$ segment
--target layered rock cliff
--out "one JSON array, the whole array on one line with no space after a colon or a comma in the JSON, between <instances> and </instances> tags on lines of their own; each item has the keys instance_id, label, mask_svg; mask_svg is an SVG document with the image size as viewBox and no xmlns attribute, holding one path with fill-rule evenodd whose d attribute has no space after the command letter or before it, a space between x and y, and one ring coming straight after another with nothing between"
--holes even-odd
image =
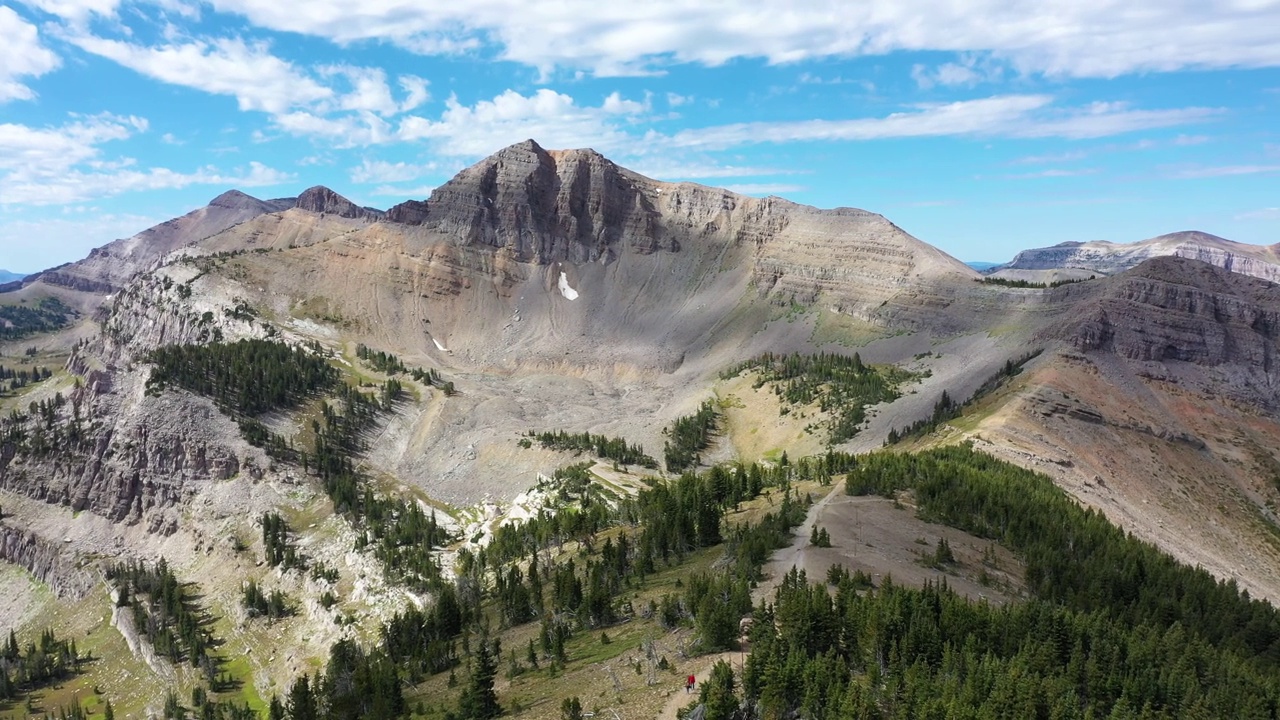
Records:
<instances>
[{"instance_id":1,"label":"layered rock cliff","mask_svg":"<svg viewBox=\"0 0 1280 720\"><path fill-rule=\"evenodd\" d=\"M79 599L85 597L97 583L96 575L83 567L74 554L58 543L0 521L0 559L28 570L34 577L47 585L60 598Z\"/></svg>"},{"instance_id":2,"label":"layered rock cliff","mask_svg":"<svg viewBox=\"0 0 1280 720\"><path fill-rule=\"evenodd\" d=\"M1023 250L1009 263L993 269L992 275L1015 277L1017 271L1081 270L1107 276L1125 271L1153 258L1171 256L1197 260L1234 272L1280 283L1280 245L1260 246L1235 242L1203 232L1185 231L1160 236L1132 244L1120 244L1102 241L1084 243L1072 242L1045 248Z\"/></svg>"},{"instance_id":3,"label":"layered rock cliff","mask_svg":"<svg viewBox=\"0 0 1280 720\"><path fill-rule=\"evenodd\" d=\"M646 179L623 169L591 150L548 152L531 140L508 147L460 173L434 191L428 201L424 227L462 244L481 244L504 250L519 261L540 264L562 261L583 263L615 257L621 245L629 243L644 253L662 248L677 249L660 237L658 217Z\"/></svg>"},{"instance_id":4,"label":"layered rock cliff","mask_svg":"<svg viewBox=\"0 0 1280 720\"><path fill-rule=\"evenodd\" d=\"M1129 360L1160 363L1175 361L1224 370L1223 389L1239 393L1244 400L1280 407L1280 368L1276 361L1280 353L1280 286L1254 278L1238 275L1200 261L1167 257L1149 260L1130 271L1108 279L1058 289L1059 301L1066 308L1067 318L1044 330L1042 337L1062 338L1081 351L1105 351Z\"/></svg>"}]
</instances>

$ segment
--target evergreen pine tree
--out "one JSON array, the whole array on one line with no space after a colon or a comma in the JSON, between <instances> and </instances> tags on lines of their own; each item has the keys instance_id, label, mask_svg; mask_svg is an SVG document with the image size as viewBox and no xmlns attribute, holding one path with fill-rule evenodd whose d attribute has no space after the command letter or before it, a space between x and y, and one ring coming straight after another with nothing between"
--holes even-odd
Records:
<instances>
[{"instance_id":1,"label":"evergreen pine tree","mask_svg":"<svg viewBox=\"0 0 1280 720\"><path fill-rule=\"evenodd\" d=\"M576 696L563 699L561 706L561 716L562 720L583 720L583 712L580 699Z\"/></svg>"},{"instance_id":2,"label":"evergreen pine tree","mask_svg":"<svg viewBox=\"0 0 1280 720\"><path fill-rule=\"evenodd\" d=\"M304 675L295 681L290 691L288 706L288 720L320 720L316 698L313 692L309 677Z\"/></svg>"},{"instance_id":3,"label":"evergreen pine tree","mask_svg":"<svg viewBox=\"0 0 1280 720\"><path fill-rule=\"evenodd\" d=\"M501 653L498 641L488 642L487 638L481 638L472 661L471 676L462 693L459 704L459 711L462 717L477 720L487 720L500 716L502 712L494 688L494 681L496 674L496 657Z\"/></svg>"},{"instance_id":4,"label":"evergreen pine tree","mask_svg":"<svg viewBox=\"0 0 1280 720\"><path fill-rule=\"evenodd\" d=\"M704 720L735 720L739 709L739 702L734 693L734 675L730 666L723 661L719 661L713 668L709 678L702 683L700 694L700 702L706 707Z\"/></svg>"}]
</instances>

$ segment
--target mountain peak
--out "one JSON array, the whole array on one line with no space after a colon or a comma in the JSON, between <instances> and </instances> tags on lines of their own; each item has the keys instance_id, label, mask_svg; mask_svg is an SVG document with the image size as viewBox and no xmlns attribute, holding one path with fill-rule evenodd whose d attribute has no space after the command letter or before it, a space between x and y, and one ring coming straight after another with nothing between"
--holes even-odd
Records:
<instances>
[{"instance_id":1,"label":"mountain peak","mask_svg":"<svg viewBox=\"0 0 1280 720\"><path fill-rule=\"evenodd\" d=\"M1233 243L1226 239L1206 232L1195 230L1184 230L1158 236L1148 241L1153 243L1164 242L1193 242L1211 244L1216 244Z\"/></svg>"},{"instance_id":2,"label":"mountain peak","mask_svg":"<svg viewBox=\"0 0 1280 720\"><path fill-rule=\"evenodd\" d=\"M374 217L377 213L358 206L347 198L324 186L314 186L304 191L297 197L296 208L312 212L337 215L341 217L354 218Z\"/></svg>"},{"instance_id":3,"label":"mountain peak","mask_svg":"<svg viewBox=\"0 0 1280 720\"><path fill-rule=\"evenodd\" d=\"M655 230L657 213L645 189L636 183L641 177L626 171L592 150L547 150L532 139L502 149L463 171L433 191L424 225L466 243L478 243L511 250L517 259L543 264L554 261L587 262L616 255L624 243L643 245L642 252L652 252L663 244Z\"/></svg>"},{"instance_id":4,"label":"mountain peak","mask_svg":"<svg viewBox=\"0 0 1280 720\"><path fill-rule=\"evenodd\" d=\"M248 209L266 205L263 201L236 189L231 189L219 195L211 200L208 205L228 209Z\"/></svg>"},{"instance_id":5,"label":"mountain peak","mask_svg":"<svg viewBox=\"0 0 1280 720\"><path fill-rule=\"evenodd\" d=\"M547 150L531 138L520 142L512 144L497 151L493 156L499 156L509 154L529 153L541 155L547 154Z\"/></svg>"}]
</instances>

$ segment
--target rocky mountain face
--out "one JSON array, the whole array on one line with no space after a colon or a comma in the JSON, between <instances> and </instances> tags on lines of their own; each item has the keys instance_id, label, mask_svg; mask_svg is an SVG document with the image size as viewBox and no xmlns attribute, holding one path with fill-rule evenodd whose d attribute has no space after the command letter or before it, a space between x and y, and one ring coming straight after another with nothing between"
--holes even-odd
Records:
<instances>
[{"instance_id":1,"label":"rocky mountain face","mask_svg":"<svg viewBox=\"0 0 1280 720\"><path fill-rule=\"evenodd\" d=\"M306 190L298 196L294 204L296 208L314 213L325 214L331 214L346 218L374 218L379 217L384 213L374 209L362 208L327 187L316 186Z\"/></svg>"},{"instance_id":2,"label":"rocky mountain face","mask_svg":"<svg viewBox=\"0 0 1280 720\"><path fill-rule=\"evenodd\" d=\"M1217 390L1254 406L1280 410L1280 286L1251 277L1238 275L1201 261L1170 257L1152 259L1125 273L1093 283L1069 285L1058 289L1062 302L1071 306L1068 317L1042 331L1042 337L1058 337L1082 352L1100 351L1140 363L1184 363L1221 371Z\"/></svg>"},{"instance_id":3,"label":"rocky mountain face","mask_svg":"<svg viewBox=\"0 0 1280 720\"><path fill-rule=\"evenodd\" d=\"M384 217L387 222L408 225L420 225L424 223L427 217L428 203L421 201L409 200L392 207L387 211Z\"/></svg>"},{"instance_id":4,"label":"rocky mountain face","mask_svg":"<svg viewBox=\"0 0 1280 720\"><path fill-rule=\"evenodd\" d=\"M1132 244L1119 244L1102 241L1083 243L1064 243L1050 247L1022 251L1009 263L997 267L990 272L993 276L1014 279L1030 279L1027 271L1083 271L1100 275L1112 275L1132 268L1149 259L1171 256L1198 260L1234 272L1280 283L1280 245L1258 246L1234 242L1202 232L1185 231L1160 236Z\"/></svg>"},{"instance_id":5,"label":"rocky mountain face","mask_svg":"<svg viewBox=\"0 0 1280 720\"><path fill-rule=\"evenodd\" d=\"M817 210L774 198L757 199L699 185L662 183L623 169L591 150L547 151L531 141L509 147L464 171L424 202L408 201L384 213L361 208L324 186L308 189L295 200L262 201L232 190L211 205L96 251L85 260L59 270L42 281L113 296L97 318L102 337L77 350L68 370L84 379L74 400L98 428L92 445L53 464L9 458L0 463L0 488L118 521L139 522L161 533L175 530L174 515L203 484L242 475L258 476L266 462L208 405L183 396L143 394L146 353L159 346L263 336L267 326L287 337L335 342L337 332L433 365L560 368L564 372L635 373L642 377L672 376L670 393L689 389L676 375L719 370L727 347L744 354L808 344L813 324L788 322L767 336L757 331L783 308L817 306L887 332L928 322L937 327L973 322L962 302L976 273L877 215L854 209ZM455 464L456 432L396 452L387 469L418 476ZM467 443L493 444L491 429L473 419L459 432ZM494 402L504 392L495 386L451 405ZM502 412L523 426L522 412L501 401Z\"/></svg>"},{"instance_id":6,"label":"rocky mountain face","mask_svg":"<svg viewBox=\"0 0 1280 720\"><path fill-rule=\"evenodd\" d=\"M660 249L679 250L679 240L662 231L653 183L621 168L591 150L576 150L551 153L530 140L507 148L463 172L431 193L423 227L465 244L482 244L504 251L517 260L544 265L553 262L585 263L615 258L625 244L640 252L653 252Z\"/></svg>"},{"instance_id":7,"label":"rocky mountain face","mask_svg":"<svg viewBox=\"0 0 1280 720\"><path fill-rule=\"evenodd\" d=\"M975 271L897 228L881 216L854 209L818 210L775 198L757 199L690 183L664 183L627 171L591 150L546 151L531 140L507 148L463 172L433 192L426 205L394 210L388 217L421 219L420 234L431 245L495 252L493 263L505 268L513 261L529 272L558 263L577 267L572 273L588 283L585 295L610 297L612 288L644 280L628 277L631 272L650 274L659 266L684 288L700 285L712 271L710 263L739 276L759 294L778 304L823 302L851 317L873 323L909 325L917 320L912 311L927 303L937 310L953 305L956 282L977 277ZM594 264L607 268L607 285L593 287L595 271L585 269ZM625 308L609 309L604 315L626 314Z\"/></svg>"}]
</instances>

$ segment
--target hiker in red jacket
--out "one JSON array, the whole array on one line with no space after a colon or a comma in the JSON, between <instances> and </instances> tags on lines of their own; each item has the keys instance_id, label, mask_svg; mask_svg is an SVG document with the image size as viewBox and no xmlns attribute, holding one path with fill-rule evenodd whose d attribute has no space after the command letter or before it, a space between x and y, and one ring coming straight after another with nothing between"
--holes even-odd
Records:
<instances>
[{"instance_id":1,"label":"hiker in red jacket","mask_svg":"<svg viewBox=\"0 0 1280 720\"><path fill-rule=\"evenodd\" d=\"M695 675L690 674L687 678L686 685L686 694L690 693L696 684L696 680Z\"/></svg>"}]
</instances>

